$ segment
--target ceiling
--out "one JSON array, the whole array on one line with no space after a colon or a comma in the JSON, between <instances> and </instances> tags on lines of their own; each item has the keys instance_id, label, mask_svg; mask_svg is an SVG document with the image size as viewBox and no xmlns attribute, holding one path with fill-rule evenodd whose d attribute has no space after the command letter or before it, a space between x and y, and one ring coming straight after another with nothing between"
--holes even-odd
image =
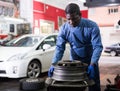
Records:
<instances>
[{"instance_id":1,"label":"ceiling","mask_svg":"<svg viewBox=\"0 0 120 91\"><path fill-rule=\"evenodd\" d=\"M91 7L95 7L108 6L114 6L112 5L116 6L114 5L120 5L120 0L86 0L85 5L84 3L85 6L90 8Z\"/></svg>"},{"instance_id":2,"label":"ceiling","mask_svg":"<svg viewBox=\"0 0 120 91\"><path fill-rule=\"evenodd\" d=\"M75 3L79 5L81 10L87 9L88 8L83 6L85 5L82 3L86 1L84 0L35 0L38 1L43 2L43 3L51 5L62 9L65 9L66 5L68 5L70 3Z\"/></svg>"},{"instance_id":3,"label":"ceiling","mask_svg":"<svg viewBox=\"0 0 120 91\"><path fill-rule=\"evenodd\" d=\"M43 3L51 5L62 9L65 9L66 5L68 5L70 3L75 3L79 5L81 10L83 10L87 9L91 7L98 7L105 6L116 5L120 5L120 0L35 0L38 1L43 2Z\"/></svg>"}]
</instances>

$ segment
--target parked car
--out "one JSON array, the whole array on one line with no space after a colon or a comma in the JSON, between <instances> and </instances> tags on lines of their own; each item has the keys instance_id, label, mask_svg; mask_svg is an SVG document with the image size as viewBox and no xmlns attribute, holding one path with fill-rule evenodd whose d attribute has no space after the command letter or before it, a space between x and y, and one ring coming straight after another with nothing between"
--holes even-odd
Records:
<instances>
[{"instance_id":1,"label":"parked car","mask_svg":"<svg viewBox=\"0 0 120 91\"><path fill-rule=\"evenodd\" d=\"M120 43L115 43L117 44L114 44L110 46L105 47L104 52L107 53L108 53L112 56L118 56L120 53Z\"/></svg>"},{"instance_id":2,"label":"parked car","mask_svg":"<svg viewBox=\"0 0 120 91\"><path fill-rule=\"evenodd\" d=\"M7 37L3 39L0 40L0 45L3 45L11 40L15 38L15 36L14 35L9 33Z\"/></svg>"},{"instance_id":3,"label":"parked car","mask_svg":"<svg viewBox=\"0 0 120 91\"><path fill-rule=\"evenodd\" d=\"M47 72L51 64L51 62L54 52L56 44L56 42L57 34L41 35L27 34L22 36L10 41L11 42L6 43L6 45L0 47L0 77L16 78L27 77L31 78L34 77L36 78L39 77L42 72ZM69 48L66 48L65 54L62 60L64 59L65 60L69 59ZM66 47L69 47L69 45L66 45Z\"/></svg>"}]
</instances>

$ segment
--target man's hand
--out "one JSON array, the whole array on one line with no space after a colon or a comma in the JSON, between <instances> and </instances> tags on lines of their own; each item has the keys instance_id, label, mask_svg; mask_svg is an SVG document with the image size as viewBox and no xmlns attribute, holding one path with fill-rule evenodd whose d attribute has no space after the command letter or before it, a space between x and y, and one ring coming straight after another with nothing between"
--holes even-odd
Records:
<instances>
[{"instance_id":1,"label":"man's hand","mask_svg":"<svg viewBox=\"0 0 120 91\"><path fill-rule=\"evenodd\" d=\"M89 65L88 68L88 74L90 79L94 79L95 77L95 72L94 65Z\"/></svg>"},{"instance_id":2,"label":"man's hand","mask_svg":"<svg viewBox=\"0 0 120 91\"><path fill-rule=\"evenodd\" d=\"M54 67L55 66L51 65L48 71L48 77L52 77L54 69Z\"/></svg>"}]
</instances>

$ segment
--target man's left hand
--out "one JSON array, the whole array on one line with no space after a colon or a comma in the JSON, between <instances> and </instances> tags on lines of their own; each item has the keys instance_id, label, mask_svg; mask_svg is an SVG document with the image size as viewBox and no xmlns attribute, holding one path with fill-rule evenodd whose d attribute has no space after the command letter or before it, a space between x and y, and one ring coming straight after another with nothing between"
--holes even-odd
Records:
<instances>
[{"instance_id":1,"label":"man's left hand","mask_svg":"<svg viewBox=\"0 0 120 91\"><path fill-rule=\"evenodd\" d=\"M54 69L54 67L55 66L51 65L48 72L48 77L52 77Z\"/></svg>"}]
</instances>

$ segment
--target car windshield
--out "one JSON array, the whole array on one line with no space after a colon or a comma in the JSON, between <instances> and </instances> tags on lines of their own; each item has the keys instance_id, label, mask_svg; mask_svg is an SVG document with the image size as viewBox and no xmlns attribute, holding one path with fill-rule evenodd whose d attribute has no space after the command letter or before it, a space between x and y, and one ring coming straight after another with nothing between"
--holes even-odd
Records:
<instances>
[{"instance_id":1,"label":"car windshield","mask_svg":"<svg viewBox=\"0 0 120 91\"><path fill-rule=\"evenodd\" d=\"M5 46L9 46L18 47L31 47L38 43L43 37L44 36L39 37L41 36L26 36L26 37L19 39L21 40L14 39L5 44Z\"/></svg>"}]
</instances>

